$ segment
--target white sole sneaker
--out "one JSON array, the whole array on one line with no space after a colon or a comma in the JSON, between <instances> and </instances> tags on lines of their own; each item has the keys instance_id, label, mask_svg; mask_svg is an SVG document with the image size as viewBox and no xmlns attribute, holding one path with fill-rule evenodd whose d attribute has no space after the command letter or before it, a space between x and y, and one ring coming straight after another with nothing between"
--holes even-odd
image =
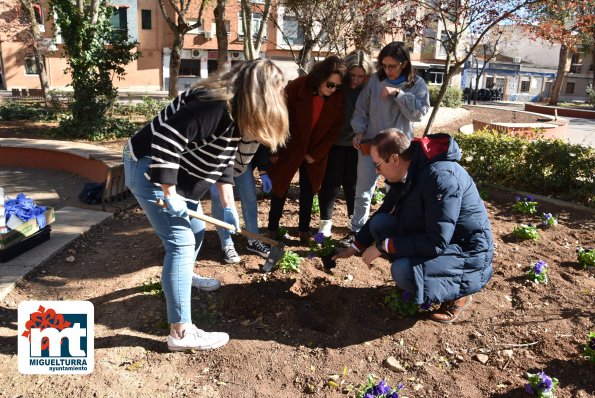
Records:
<instances>
[{"instance_id":1,"label":"white sole sneaker","mask_svg":"<svg viewBox=\"0 0 595 398\"><path fill-rule=\"evenodd\" d=\"M202 291L210 292L219 289L221 286L221 282L214 278L203 277L199 275L194 273L192 276L192 287L195 287Z\"/></svg>"},{"instance_id":2,"label":"white sole sneaker","mask_svg":"<svg viewBox=\"0 0 595 398\"><path fill-rule=\"evenodd\" d=\"M179 339L175 339L170 335L167 340L168 349L171 351L199 350L204 351L217 349L225 345L229 340L229 336L227 333L219 332L206 332L193 325L187 330L183 338Z\"/></svg>"}]
</instances>

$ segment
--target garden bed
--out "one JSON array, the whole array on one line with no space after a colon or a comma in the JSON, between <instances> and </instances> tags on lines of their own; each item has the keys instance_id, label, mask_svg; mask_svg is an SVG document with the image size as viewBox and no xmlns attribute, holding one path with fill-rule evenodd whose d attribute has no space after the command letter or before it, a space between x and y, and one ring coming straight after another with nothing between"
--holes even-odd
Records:
<instances>
[{"instance_id":1,"label":"garden bed","mask_svg":"<svg viewBox=\"0 0 595 398\"><path fill-rule=\"evenodd\" d=\"M592 214L542 203L538 211L554 213L561 224L553 229L540 230L540 240L519 242L509 235L520 222L537 222L539 218L513 212L514 194L493 190L488 193L487 205L497 245L493 278L455 325L441 325L421 316L409 318L396 315L383 303L392 288L388 261L379 259L371 270L357 258L339 260L336 268L326 273L319 258L304 260L301 274L274 273L266 278L257 270L264 260L246 251L243 239L235 238L243 261L236 265L224 265L216 233L209 228L195 271L222 279L223 287L213 293L193 292L193 319L202 328L229 332L232 341L215 352L167 353L164 337L167 333L164 298L149 283L159 279L163 252L142 211L128 210L90 232L16 287L0 306L0 390L11 396L66 396L129 397L142 396L343 397L349 387L365 381L369 372L389 380L391 385L404 382L406 397L524 397L525 372L543 371L560 379L558 398L592 397L595 392L592 378L594 369L581 355L588 331L594 329L595 281L593 274L577 265L576 246L595 246L595 221ZM15 310L20 301L37 299L91 300L95 307L95 371L86 377L24 376L17 372ZM546 285L536 285L526 280L526 269L540 259L548 263L550 282ZM296 186L292 187L281 225L297 226ZM343 201L336 206L335 238L348 231ZM296 228L289 228L288 248L306 257L308 248L298 242ZM395 357L403 369L392 372L382 364L390 356ZM269 201L262 201L259 210L260 225L265 225ZM66 262L68 256L74 256L75 262Z\"/></svg>"}]
</instances>

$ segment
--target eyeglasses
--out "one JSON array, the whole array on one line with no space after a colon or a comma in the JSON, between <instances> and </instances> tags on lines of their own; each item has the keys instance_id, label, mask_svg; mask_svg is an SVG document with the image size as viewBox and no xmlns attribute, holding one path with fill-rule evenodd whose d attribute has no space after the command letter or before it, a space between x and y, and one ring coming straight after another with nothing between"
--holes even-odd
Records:
<instances>
[{"instance_id":1,"label":"eyeglasses","mask_svg":"<svg viewBox=\"0 0 595 398\"><path fill-rule=\"evenodd\" d=\"M337 84L331 81L326 81L326 87L330 89L333 89L340 90L342 86L342 84Z\"/></svg>"},{"instance_id":2,"label":"eyeglasses","mask_svg":"<svg viewBox=\"0 0 595 398\"><path fill-rule=\"evenodd\" d=\"M383 159L382 158L382 162L378 162L378 163L375 162L373 163L376 170L379 171L380 171L380 165L383 163L388 163L388 161Z\"/></svg>"},{"instance_id":3,"label":"eyeglasses","mask_svg":"<svg viewBox=\"0 0 595 398\"><path fill-rule=\"evenodd\" d=\"M382 62L381 66L383 70L387 70L387 69L392 71L395 70L403 64L401 63L388 65L383 63Z\"/></svg>"}]
</instances>

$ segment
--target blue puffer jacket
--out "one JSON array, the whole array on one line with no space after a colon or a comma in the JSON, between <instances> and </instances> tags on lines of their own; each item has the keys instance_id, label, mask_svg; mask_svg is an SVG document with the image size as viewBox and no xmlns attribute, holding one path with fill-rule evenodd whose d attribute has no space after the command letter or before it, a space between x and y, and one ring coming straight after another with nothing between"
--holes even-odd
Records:
<instances>
[{"instance_id":1,"label":"blue puffer jacket","mask_svg":"<svg viewBox=\"0 0 595 398\"><path fill-rule=\"evenodd\" d=\"M389 258L408 257L412 265L423 264L415 269L416 291L414 295L416 303L431 302L443 302L474 293L482 289L493 275L492 261L494 252L492 232L485 207L474 182L464 168L457 163L461 156L460 148L453 138L445 134L434 134L412 142L414 152L405 182L392 184L383 204L375 214L390 213L396 217L396 226L393 237L388 237ZM375 241L370 231L369 220L356 236L356 246L363 250Z\"/></svg>"}]
</instances>

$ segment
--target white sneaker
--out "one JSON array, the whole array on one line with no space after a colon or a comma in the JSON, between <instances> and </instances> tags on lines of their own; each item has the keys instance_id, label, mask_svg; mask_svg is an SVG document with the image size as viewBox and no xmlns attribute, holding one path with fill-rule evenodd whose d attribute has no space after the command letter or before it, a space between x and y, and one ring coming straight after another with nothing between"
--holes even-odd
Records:
<instances>
[{"instance_id":1,"label":"white sneaker","mask_svg":"<svg viewBox=\"0 0 595 398\"><path fill-rule=\"evenodd\" d=\"M231 264L239 263L241 260L240 256L238 254L233 245L231 245L223 248L224 260L226 263Z\"/></svg>"},{"instance_id":2,"label":"white sneaker","mask_svg":"<svg viewBox=\"0 0 595 398\"><path fill-rule=\"evenodd\" d=\"M224 346L229 340L229 336L227 333L219 332L206 332L198 328L194 325L191 325L191 327L185 330L184 337L180 339L176 339L170 335L167 340L168 349L171 351L179 351L195 349L196 350L211 350Z\"/></svg>"},{"instance_id":3,"label":"white sneaker","mask_svg":"<svg viewBox=\"0 0 595 398\"><path fill-rule=\"evenodd\" d=\"M220 281L214 278L203 277L199 275L194 273L192 276L192 286L197 288L200 290L210 292L218 289L221 285Z\"/></svg>"}]
</instances>

